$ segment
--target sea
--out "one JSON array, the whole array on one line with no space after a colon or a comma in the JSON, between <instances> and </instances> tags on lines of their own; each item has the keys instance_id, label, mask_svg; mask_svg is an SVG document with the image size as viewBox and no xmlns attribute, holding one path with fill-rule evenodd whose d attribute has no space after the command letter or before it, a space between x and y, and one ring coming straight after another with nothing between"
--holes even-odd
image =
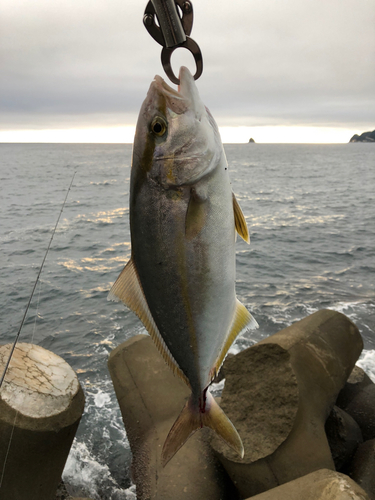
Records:
<instances>
[{"instance_id":1,"label":"sea","mask_svg":"<svg viewBox=\"0 0 375 500\"><path fill-rule=\"evenodd\" d=\"M75 370L86 396L85 410L63 473L64 482L72 495L101 500L134 500L136 496L131 477L131 452L107 366L108 354L123 341L146 331L136 316L120 304L107 301L108 291L129 258L131 253L128 203L132 145L126 144L0 144L0 231L1 253L0 278L0 344L13 342L18 330L59 215L61 215L20 336L20 341L36 343L64 358ZM235 353L325 307L344 313L359 327L365 346L358 363L375 382L375 145L362 143L332 145L272 144L229 144L225 146L233 189L245 215L251 236L250 246L237 238L237 294L259 323L259 329L242 333L231 349ZM74 178L63 211L62 206L74 174Z\"/></svg>"}]
</instances>

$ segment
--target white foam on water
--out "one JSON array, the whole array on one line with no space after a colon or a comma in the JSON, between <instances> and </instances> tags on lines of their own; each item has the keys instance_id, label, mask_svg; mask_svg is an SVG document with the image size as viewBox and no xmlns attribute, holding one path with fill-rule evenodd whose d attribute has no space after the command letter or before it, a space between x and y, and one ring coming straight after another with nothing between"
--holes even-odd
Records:
<instances>
[{"instance_id":1,"label":"white foam on water","mask_svg":"<svg viewBox=\"0 0 375 500\"><path fill-rule=\"evenodd\" d=\"M117 400L109 377L105 377L94 383L89 379L81 380L86 400L85 409L76 438L73 443L63 474L63 479L70 494L77 497L89 497L95 500L136 500L135 490L133 486L126 488L130 483L129 471L130 461L130 449Z\"/></svg>"},{"instance_id":2,"label":"white foam on water","mask_svg":"<svg viewBox=\"0 0 375 500\"><path fill-rule=\"evenodd\" d=\"M210 393L215 397L220 397L225 384L225 379L224 379L217 383L212 383L210 387Z\"/></svg>"},{"instance_id":3,"label":"white foam on water","mask_svg":"<svg viewBox=\"0 0 375 500\"><path fill-rule=\"evenodd\" d=\"M104 392L100 390L98 390L98 391L94 396L95 407L102 408L111 403L111 398L109 394Z\"/></svg>"},{"instance_id":4,"label":"white foam on water","mask_svg":"<svg viewBox=\"0 0 375 500\"><path fill-rule=\"evenodd\" d=\"M103 185L106 186L114 184L118 182L117 179L109 179L111 180L105 179L107 180L96 182L92 181L89 183L90 185L99 186Z\"/></svg>"},{"instance_id":5,"label":"white foam on water","mask_svg":"<svg viewBox=\"0 0 375 500\"><path fill-rule=\"evenodd\" d=\"M320 308L312 306L313 305L298 303L298 302L293 304L293 306L288 305L282 306L283 305L274 306L268 311L266 316L271 320L273 324L280 325L282 329L292 325L294 323L303 319L307 316L317 312Z\"/></svg>"},{"instance_id":6,"label":"white foam on water","mask_svg":"<svg viewBox=\"0 0 375 500\"><path fill-rule=\"evenodd\" d=\"M367 302L354 301L350 302L345 302L341 301L329 307L331 309L344 314L354 321L354 320L358 318L358 314L361 312L365 312L371 309L375 308L375 304Z\"/></svg>"},{"instance_id":7,"label":"white foam on water","mask_svg":"<svg viewBox=\"0 0 375 500\"><path fill-rule=\"evenodd\" d=\"M375 384L375 350L365 350L367 351L363 351L359 359L356 364L363 369Z\"/></svg>"},{"instance_id":8,"label":"white foam on water","mask_svg":"<svg viewBox=\"0 0 375 500\"><path fill-rule=\"evenodd\" d=\"M235 342L231 345L231 346L228 352L234 355L238 354L242 350L240 346ZM237 337L236 342L238 339Z\"/></svg>"},{"instance_id":9,"label":"white foam on water","mask_svg":"<svg viewBox=\"0 0 375 500\"><path fill-rule=\"evenodd\" d=\"M289 305L281 306L274 306L267 312L267 316L275 325L282 325L283 328L290 326L294 323L301 320L310 315L324 308L339 312L345 315L358 326L361 333L367 335L375 334L373 327L364 322L364 318L369 315L372 315L375 311L375 304L371 301L368 300L364 302L358 301L340 301L324 307L316 307L315 305L299 303L294 303L292 307Z\"/></svg>"},{"instance_id":10,"label":"white foam on water","mask_svg":"<svg viewBox=\"0 0 375 500\"><path fill-rule=\"evenodd\" d=\"M134 485L126 489L121 489L112 476L110 471L107 465L100 464L90 452L85 443L74 440L74 442L62 475L68 493L73 496L87 496L95 500L136 500L135 487Z\"/></svg>"}]
</instances>

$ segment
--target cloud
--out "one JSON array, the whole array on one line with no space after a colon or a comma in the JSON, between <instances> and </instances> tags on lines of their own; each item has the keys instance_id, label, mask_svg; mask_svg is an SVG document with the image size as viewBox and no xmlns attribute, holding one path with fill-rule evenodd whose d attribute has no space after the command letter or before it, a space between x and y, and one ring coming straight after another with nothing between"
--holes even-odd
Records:
<instances>
[{"instance_id":1,"label":"cloud","mask_svg":"<svg viewBox=\"0 0 375 500\"><path fill-rule=\"evenodd\" d=\"M234 0L227 2L217 0L193 1L195 16L192 36L201 47L204 59L204 72L198 84L203 99L222 125L280 124L357 125L373 123L375 114L375 99L373 91L375 84L375 7L372 1L328 0L324 2L292 0ZM147 2L111 0L50 2L46 0L3 0L0 7L2 26L0 37L0 125L1 129L25 127L30 122L35 127L83 126L95 120L98 126L134 124L141 104L154 74L163 74L160 62L161 47L149 36L142 23L143 12ZM176 68L180 60L190 62L191 56L180 48L172 60Z\"/></svg>"}]
</instances>

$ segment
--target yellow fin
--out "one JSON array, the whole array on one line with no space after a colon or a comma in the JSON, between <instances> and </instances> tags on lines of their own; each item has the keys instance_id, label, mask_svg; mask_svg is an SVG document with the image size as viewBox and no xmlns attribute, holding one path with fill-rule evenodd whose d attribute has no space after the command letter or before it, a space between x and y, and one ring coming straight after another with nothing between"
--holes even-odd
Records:
<instances>
[{"instance_id":1,"label":"yellow fin","mask_svg":"<svg viewBox=\"0 0 375 500\"><path fill-rule=\"evenodd\" d=\"M230 331L223 348L214 366L212 374L213 379L219 371L221 366L230 347L236 338L243 329L247 328L251 329L255 329L259 327L258 323L256 321L243 304L236 298L236 308Z\"/></svg>"},{"instance_id":2,"label":"yellow fin","mask_svg":"<svg viewBox=\"0 0 375 500\"><path fill-rule=\"evenodd\" d=\"M249 244L250 244L250 238L248 230L246 221L242 211L234 194L235 193L232 193L233 201L233 208L234 212L235 226L237 233L241 236L243 240Z\"/></svg>"},{"instance_id":3,"label":"yellow fin","mask_svg":"<svg viewBox=\"0 0 375 500\"><path fill-rule=\"evenodd\" d=\"M201 411L198 405L194 402L193 395L189 399L172 427L165 441L162 452L162 463L164 467L175 454L195 431L203 427L208 427L215 431L217 434L243 458L244 454L244 449L242 441L237 431L234 426L216 402L208 390L205 395L206 399L204 411Z\"/></svg>"},{"instance_id":4,"label":"yellow fin","mask_svg":"<svg viewBox=\"0 0 375 500\"><path fill-rule=\"evenodd\" d=\"M200 199L198 195L192 190L191 193L185 220L185 235L188 241L193 239L200 233L204 226L206 222L206 205L205 200Z\"/></svg>"},{"instance_id":5,"label":"yellow fin","mask_svg":"<svg viewBox=\"0 0 375 500\"><path fill-rule=\"evenodd\" d=\"M242 459L244 456L244 449L242 441L236 429L233 424L216 402L212 395L207 390L207 405L210 406L209 410L202 414L202 425L214 430L216 434L236 452Z\"/></svg>"},{"instance_id":6,"label":"yellow fin","mask_svg":"<svg viewBox=\"0 0 375 500\"><path fill-rule=\"evenodd\" d=\"M177 374L190 388L190 384L187 378L181 370L166 345L155 323L147 303L133 260L131 258L122 271L108 294L108 300L121 301L137 315L144 325L154 342L158 350L174 374Z\"/></svg>"}]
</instances>

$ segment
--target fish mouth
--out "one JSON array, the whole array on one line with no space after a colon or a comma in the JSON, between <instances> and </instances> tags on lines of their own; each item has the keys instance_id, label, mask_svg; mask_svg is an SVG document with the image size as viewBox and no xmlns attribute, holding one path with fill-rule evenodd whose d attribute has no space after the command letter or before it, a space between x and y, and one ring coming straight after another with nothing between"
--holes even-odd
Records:
<instances>
[{"instance_id":1,"label":"fish mouth","mask_svg":"<svg viewBox=\"0 0 375 500\"><path fill-rule=\"evenodd\" d=\"M200 99L194 78L187 67L182 66L179 73L180 83L177 90L171 87L163 78L158 75L155 76L153 84L157 93L165 98L167 107L177 114L181 114L185 112L189 109L193 111L197 116L201 116L204 106Z\"/></svg>"},{"instance_id":2,"label":"fish mouth","mask_svg":"<svg viewBox=\"0 0 375 500\"><path fill-rule=\"evenodd\" d=\"M180 69L179 75L180 83L178 87L178 90L181 95L194 101L200 101L200 98L198 92L193 75L191 73L187 67L183 66Z\"/></svg>"},{"instance_id":3,"label":"fish mouth","mask_svg":"<svg viewBox=\"0 0 375 500\"><path fill-rule=\"evenodd\" d=\"M176 90L169 85L163 78L158 75L156 75L154 79L158 85L159 89L164 93L170 94L172 96L180 98L186 97L187 98L192 96L191 87L194 86L195 88L195 83L194 78L187 67L183 66L180 68L179 77L180 83L178 86L178 90Z\"/></svg>"},{"instance_id":4,"label":"fish mouth","mask_svg":"<svg viewBox=\"0 0 375 500\"><path fill-rule=\"evenodd\" d=\"M162 94L181 99L182 98L181 94L169 85L163 78L158 75L156 75L154 79L155 82L158 89Z\"/></svg>"}]
</instances>

